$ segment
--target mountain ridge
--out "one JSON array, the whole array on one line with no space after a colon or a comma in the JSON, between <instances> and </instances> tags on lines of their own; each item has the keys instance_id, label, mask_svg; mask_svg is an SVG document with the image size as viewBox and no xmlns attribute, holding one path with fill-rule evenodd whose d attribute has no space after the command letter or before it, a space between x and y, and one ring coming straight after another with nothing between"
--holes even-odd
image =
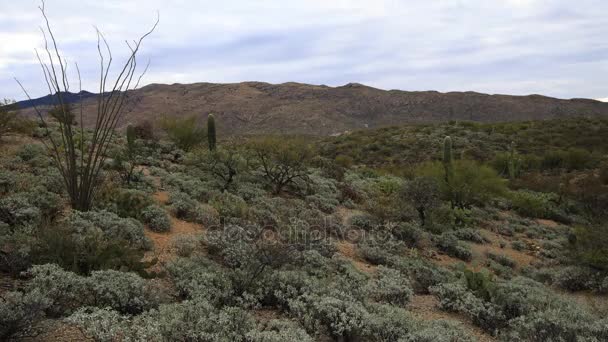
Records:
<instances>
[{"instance_id":1,"label":"mountain ridge","mask_svg":"<svg viewBox=\"0 0 608 342\"><path fill-rule=\"evenodd\" d=\"M125 108L127 115L121 126L131 123L137 124L143 121L156 121L164 115L181 117L197 115L202 123L209 113L214 113L219 128L228 134L254 134L265 133L330 135L352 130L388 126L409 123L426 123L459 120L489 122L539 120L570 117L608 117L608 103L590 99L559 99L536 94L520 95L486 94L472 91L456 92L384 90L357 83L350 83L336 87L290 82L279 84L249 81L223 84L203 82L187 84L150 84L129 92L129 103ZM87 92L83 99L86 126L92 124L97 94ZM32 114L31 102L21 101L20 104L26 114ZM77 101L80 95L76 94L69 99ZM39 101L37 105L45 105L49 102Z\"/></svg>"}]
</instances>

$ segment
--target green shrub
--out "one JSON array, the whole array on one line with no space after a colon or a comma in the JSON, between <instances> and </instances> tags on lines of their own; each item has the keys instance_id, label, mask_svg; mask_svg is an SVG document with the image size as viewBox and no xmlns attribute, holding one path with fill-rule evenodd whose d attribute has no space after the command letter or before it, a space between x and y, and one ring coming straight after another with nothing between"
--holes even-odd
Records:
<instances>
[{"instance_id":1,"label":"green shrub","mask_svg":"<svg viewBox=\"0 0 608 342\"><path fill-rule=\"evenodd\" d=\"M210 205L217 210L222 218L228 218L233 217L242 218L246 216L248 208L246 202L240 197L236 195L232 194L228 192L223 192L217 194L210 199L209 204Z\"/></svg>"},{"instance_id":2,"label":"green shrub","mask_svg":"<svg viewBox=\"0 0 608 342\"><path fill-rule=\"evenodd\" d=\"M440 250L444 252L453 257L466 261L472 260L472 253L470 249L466 246L460 243L455 235L451 232L447 232L438 237L437 245Z\"/></svg>"},{"instance_id":3,"label":"green shrub","mask_svg":"<svg viewBox=\"0 0 608 342\"><path fill-rule=\"evenodd\" d=\"M73 211L68 220L68 224L75 234L79 234L83 240L88 236L100 233L108 239L119 239L128 242L133 248L142 249L147 249L151 248L151 242L145 235L143 225L137 220L130 218L122 218L115 214L107 211L89 211L87 212Z\"/></svg>"},{"instance_id":4,"label":"green shrub","mask_svg":"<svg viewBox=\"0 0 608 342\"><path fill-rule=\"evenodd\" d=\"M459 229L455 231L454 230L454 234L458 239L463 240L470 241L476 243L481 244L489 242L488 239L481 235L479 231L474 229L469 228L465 228L463 229Z\"/></svg>"},{"instance_id":5,"label":"green shrub","mask_svg":"<svg viewBox=\"0 0 608 342\"><path fill-rule=\"evenodd\" d=\"M489 252L486 254L488 258L495 261L501 265L511 268L513 268L516 266L516 262L507 256L506 255L491 253L493 252Z\"/></svg>"},{"instance_id":6,"label":"green shrub","mask_svg":"<svg viewBox=\"0 0 608 342\"><path fill-rule=\"evenodd\" d=\"M296 323L288 320L283 320L273 319L256 330L249 332L246 337L248 342L278 342L291 341L314 342L313 338L303 329Z\"/></svg>"},{"instance_id":7,"label":"green shrub","mask_svg":"<svg viewBox=\"0 0 608 342\"><path fill-rule=\"evenodd\" d=\"M415 329L416 321L411 313L402 308L390 305L382 304L373 304L367 306L370 313L366 328L361 339L367 341L400 341Z\"/></svg>"},{"instance_id":8,"label":"green shrub","mask_svg":"<svg viewBox=\"0 0 608 342\"><path fill-rule=\"evenodd\" d=\"M385 302L394 305L404 306L408 303L413 294L413 291L410 285L408 277L401 274L399 271L382 266L379 266L375 277L368 286L368 293L373 299L379 302Z\"/></svg>"},{"instance_id":9,"label":"green shrub","mask_svg":"<svg viewBox=\"0 0 608 342\"><path fill-rule=\"evenodd\" d=\"M0 339L5 340L11 340L11 338L30 335L35 324L44 317L44 312L50 305L50 301L38 292L31 292L24 294L17 292L7 292L0 295Z\"/></svg>"},{"instance_id":10,"label":"green shrub","mask_svg":"<svg viewBox=\"0 0 608 342\"><path fill-rule=\"evenodd\" d=\"M198 236L186 235L183 234L175 236L172 240L172 247L174 251L175 249L176 254L182 257L189 257L196 249L201 243L201 239Z\"/></svg>"},{"instance_id":11,"label":"green shrub","mask_svg":"<svg viewBox=\"0 0 608 342\"><path fill-rule=\"evenodd\" d=\"M33 278L27 285L28 292L37 292L49 300L50 305L47 310L53 315L69 314L81 306L109 307L125 314L137 314L154 306L145 280L133 273L122 272L113 270L95 271L88 277L79 276L71 272L66 271L55 265L48 264L35 266L28 272Z\"/></svg>"},{"instance_id":12,"label":"green shrub","mask_svg":"<svg viewBox=\"0 0 608 342\"><path fill-rule=\"evenodd\" d=\"M5 197L0 200L0 221L4 222L11 227L11 232L15 232L18 231L30 234L40 225L42 218L42 214L40 210L32 204L28 198L21 193Z\"/></svg>"},{"instance_id":13,"label":"green shrub","mask_svg":"<svg viewBox=\"0 0 608 342\"><path fill-rule=\"evenodd\" d=\"M518 213L524 216L539 218L545 218L549 217L552 207L549 196L545 194L522 190L514 192L511 192L509 196L513 207Z\"/></svg>"},{"instance_id":14,"label":"green shrub","mask_svg":"<svg viewBox=\"0 0 608 342\"><path fill-rule=\"evenodd\" d=\"M190 197L188 194L181 192L171 192L168 203L171 205L171 209L174 215L178 218L186 220L193 221L196 217L198 202Z\"/></svg>"},{"instance_id":15,"label":"green shrub","mask_svg":"<svg viewBox=\"0 0 608 342\"><path fill-rule=\"evenodd\" d=\"M172 117L173 118L166 117L161 120L160 124L171 140L176 146L185 151L188 151L203 142L206 136L206 133L204 129L197 126L197 120L196 115L181 119Z\"/></svg>"},{"instance_id":16,"label":"green shrub","mask_svg":"<svg viewBox=\"0 0 608 342\"><path fill-rule=\"evenodd\" d=\"M421 259L403 258L398 257L391 260L391 267L397 269L402 273L408 275L412 281L413 288L416 293L423 294L429 294L429 288L446 282L450 279L451 275L447 270L425 260Z\"/></svg>"},{"instance_id":17,"label":"green shrub","mask_svg":"<svg viewBox=\"0 0 608 342\"><path fill-rule=\"evenodd\" d=\"M213 304L228 303L234 294L232 282L225 272L215 265L195 259L188 259L180 258L170 262L167 266L167 270L180 296L184 298L202 298Z\"/></svg>"},{"instance_id":18,"label":"green shrub","mask_svg":"<svg viewBox=\"0 0 608 342\"><path fill-rule=\"evenodd\" d=\"M171 222L165 210L157 205L151 205L142 210L141 215L142 221L147 224L150 229L157 232L168 232L171 228Z\"/></svg>"},{"instance_id":19,"label":"green shrub","mask_svg":"<svg viewBox=\"0 0 608 342\"><path fill-rule=\"evenodd\" d=\"M470 333L463 328L463 326L452 321L444 320L436 320L418 330L416 330L409 334L404 339L400 339L399 342L471 342L475 341L474 337L470 336Z\"/></svg>"},{"instance_id":20,"label":"green shrub","mask_svg":"<svg viewBox=\"0 0 608 342\"><path fill-rule=\"evenodd\" d=\"M292 300L289 304L290 312L296 316L307 330L314 333L324 329L328 329L330 334L335 338L342 338L349 339L363 334L369 320L369 313L363 305L357 301L347 298L343 299L330 296L321 296L305 294L296 300Z\"/></svg>"}]
</instances>

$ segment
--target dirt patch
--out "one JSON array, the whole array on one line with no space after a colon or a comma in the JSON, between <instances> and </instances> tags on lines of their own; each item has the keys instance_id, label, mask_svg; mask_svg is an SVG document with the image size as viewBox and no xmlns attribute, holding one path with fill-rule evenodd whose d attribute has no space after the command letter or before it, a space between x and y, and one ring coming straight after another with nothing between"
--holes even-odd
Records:
<instances>
[{"instance_id":1,"label":"dirt patch","mask_svg":"<svg viewBox=\"0 0 608 342\"><path fill-rule=\"evenodd\" d=\"M376 272L377 266L371 264L362 259L358 254L356 245L350 242L344 241L339 241L335 243L335 244L339 254L351 261L356 268L361 271L368 274L372 274Z\"/></svg>"},{"instance_id":2,"label":"dirt patch","mask_svg":"<svg viewBox=\"0 0 608 342\"><path fill-rule=\"evenodd\" d=\"M351 216L352 217L356 215L362 214L363 212L359 210L351 209L344 207L341 206L336 208L335 213L341 220L342 224L347 227L348 227Z\"/></svg>"},{"instance_id":3,"label":"dirt patch","mask_svg":"<svg viewBox=\"0 0 608 342\"><path fill-rule=\"evenodd\" d=\"M478 327L472 324L470 320L462 315L459 314L442 311L438 308L439 301L434 295L414 295L407 307L408 310L420 319L427 321L442 320L454 321L455 322L460 323L467 332L481 342L492 342L497 341L497 339L488 334Z\"/></svg>"},{"instance_id":4,"label":"dirt patch","mask_svg":"<svg viewBox=\"0 0 608 342\"><path fill-rule=\"evenodd\" d=\"M541 225L552 228L559 226L560 225L556 222L552 220L546 219L536 219L536 222Z\"/></svg>"},{"instance_id":5,"label":"dirt patch","mask_svg":"<svg viewBox=\"0 0 608 342\"><path fill-rule=\"evenodd\" d=\"M88 337L78 328L74 326L58 320L45 320L39 324L40 326L36 328L42 332L37 336L20 339L21 341L34 342L70 342L93 341L93 339Z\"/></svg>"},{"instance_id":6,"label":"dirt patch","mask_svg":"<svg viewBox=\"0 0 608 342\"><path fill-rule=\"evenodd\" d=\"M160 191L153 194L153 196L154 200L163 205L165 205L169 200L169 192L165 191Z\"/></svg>"},{"instance_id":7,"label":"dirt patch","mask_svg":"<svg viewBox=\"0 0 608 342\"><path fill-rule=\"evenodd\" d=\"M145 232L146 236L152 241L154 248L144 255L144 261L151 261L155 259L157 260L157 264L163 264L175 257L172 248L172 242L174 238L180 235L194 235L204 233L204 227L201 225L181 220L174 217L170 217L171 221L171 231L162 233L155 232L146 227Z\"/></svg>"}]
</instances>

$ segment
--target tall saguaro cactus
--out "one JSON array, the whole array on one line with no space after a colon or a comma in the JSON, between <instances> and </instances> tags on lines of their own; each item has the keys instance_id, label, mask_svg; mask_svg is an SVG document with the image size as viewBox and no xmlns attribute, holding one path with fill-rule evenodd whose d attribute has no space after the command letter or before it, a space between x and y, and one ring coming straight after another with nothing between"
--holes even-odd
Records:
<instances>
[{"instance_id":1,"label":"tall saguaro cactus","mask_svg":"<svg viewBox=\"0 0 608 342\"><path fill-rule=\"evenodd\" d=\"M208 139L209 150L213 152L216 148L216 133L215 120L213 114L209 114L208 117L207 121Z\"/></svg>"},{"instance_id":2,"label":"tall saguaro cactus","mask_svg":"<svg viewBox=\"0 0 608 342\"><path fill-rule=\"evenodd\" d=\"M447 186L451 204L453 209L455 205L454 200L452 192L453 174L454 173L453 166L452 140L450 136L446 136L444 140L443 153L443 162L445 173L445 181Z\"/></svg>"},{"instance_id":3,"label":"tall saguaro cactus","mask_svg":"<svg viewBox=\"0 0 608 342\"><path fill-rule=\"evenodd\" d=\"M443 162L445 170L445 180L449 185L453 175L453 158L452 145L452 141L450 136L446 136L444 140L443 153Z\"/></svg>"}]
</instances>

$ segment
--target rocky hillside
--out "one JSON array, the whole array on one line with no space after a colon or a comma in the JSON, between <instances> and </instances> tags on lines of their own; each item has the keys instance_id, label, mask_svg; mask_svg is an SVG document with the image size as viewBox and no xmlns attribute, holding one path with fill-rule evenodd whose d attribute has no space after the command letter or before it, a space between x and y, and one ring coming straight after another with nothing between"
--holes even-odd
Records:
<instances>
[{"instance_id":1,"label":"rocky hillside","mask_svg":"<svg viewBox=\"0 0 608 342\"><path fill-rule=\"evenodd\" d=\"M321 86L295 83L273 84L254 82L246 82L235 84L217 84L205 83L162 85L154 84L132 91L126 121L121 125L149 120L153 122L164 115L177 116L199 115L203 120L208 113L215 113L219 127L226 133L246 134L251 133L288 133L326 135L338 134L344 131L416 122L438 122L450 120L465 120L485 122L496 122L582 116L608 116L608 103L585 99L562 100L538 95L523 96L491 95L472 92L459 92L441 93L434 91L414 92L395 90L386 91L359 84L349 84L338 87ZM91 122L89 113L94 113L95 97L85 97L85 123ZM29 102L22 102L25 113L34 114Z\"/></svg>"}]
</instances>

